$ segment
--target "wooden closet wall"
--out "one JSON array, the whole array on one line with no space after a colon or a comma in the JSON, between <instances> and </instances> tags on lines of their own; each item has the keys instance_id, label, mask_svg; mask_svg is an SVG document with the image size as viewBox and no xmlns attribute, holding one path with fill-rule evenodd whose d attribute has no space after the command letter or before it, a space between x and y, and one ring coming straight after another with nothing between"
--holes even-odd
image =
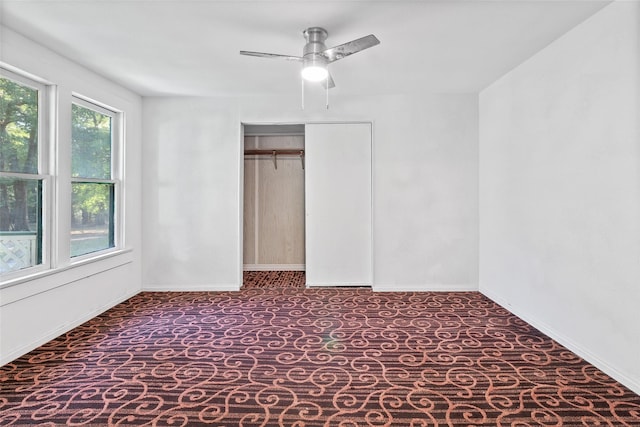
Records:
<instances>
[{"instance_id":1,"label":"wooden closet wall","mask_svg":"<svg viewBox=\"0 0 640 427\"><path fill-rule=\"evenodd\" d=\"M277 168L271 155L244 155L244 213L243 262L245 270L305 270L305 221L304 192L305 187L303 163L299 155L277 155L276 160ZM304 135L266 135L264 136L245 136L244 140L245 150L258 149L297 149L304 150Z\"/></svg>"}]
</instances>

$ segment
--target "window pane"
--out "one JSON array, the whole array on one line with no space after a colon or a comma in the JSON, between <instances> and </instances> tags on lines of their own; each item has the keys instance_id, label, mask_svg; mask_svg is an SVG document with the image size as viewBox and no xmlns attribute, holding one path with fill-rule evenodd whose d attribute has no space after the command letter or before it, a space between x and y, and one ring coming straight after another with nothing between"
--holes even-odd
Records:
<instances>
[{"instance_id":1,"label":"window pane","mask_svg":"<svg viewBox=\"0 0 640 427\"><path fill-rule=\"evenodd\" d=\"M0 178L0 274L35 266L42 263L42 181L35 179Z\"/></svg>"},{"instance_id":2,"label":"window pane","mask_svg":"<svg viewBox=\"0 0 640 427\"><path fill-rule=\"evenodd\" d=\"M71 230L71 256L74 257L114 247L114 184L106 183L72 183L72 207Z\"/></svg>"},{"instance_id":3,"label":"window pane","mask_svg":"<svg viewBox=\"0 0 640 427\"><path fill-rule=\"evenodd\" d=\"M72 177L111 179L111 157L112 125L110 116L95 111L76 104L72 104Z\"/></svg>"},{"instance_id":4,"label":"window pane","mask_svg":"<svg viewBox=\"0 0 640 427\"><path fill-rule=\"evenodd\" d=\"M5 78L0 77L0 171L7 172L30 173L38 173L38 91Z\"/></svg>"}]
</instances>

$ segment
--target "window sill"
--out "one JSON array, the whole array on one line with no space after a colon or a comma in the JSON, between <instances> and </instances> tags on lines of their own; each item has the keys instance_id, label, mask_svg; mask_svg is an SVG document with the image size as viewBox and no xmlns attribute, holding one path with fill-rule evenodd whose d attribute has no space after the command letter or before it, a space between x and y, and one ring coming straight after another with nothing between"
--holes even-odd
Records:
<instances>
[{"instance_id":1,"label":"window sill","mask_svg":"<svg viewBox=\"0 0 640 427\"><path fill-rule=\"evenodd\" d=\"M128 253L132 252L132 249L125 249L111 248L101 251L99 253L95 252L77 256L71 258L71 261L69 265L64 267L64 269L72 268L101 261L101 260L111 258Z\"/></svg>"},{"instance_id":2,"label":"window sill","mask_svg":"<svg viewBox=\"0 0 640 427\"><path fill-rule=\"evenodd\" d=\"M0 299L0 306L9 304L18 300L56 288L133 262L133 249L129 248L115 250L89 258L76 261L68 265L43 271L36 272L32 274L13 279L0 283L0 291L3 295ZM59 276L60 278L56 280L46 280L53 276ZM89 268L95 264L95 268Z\"/></svg>"}]
</instances>

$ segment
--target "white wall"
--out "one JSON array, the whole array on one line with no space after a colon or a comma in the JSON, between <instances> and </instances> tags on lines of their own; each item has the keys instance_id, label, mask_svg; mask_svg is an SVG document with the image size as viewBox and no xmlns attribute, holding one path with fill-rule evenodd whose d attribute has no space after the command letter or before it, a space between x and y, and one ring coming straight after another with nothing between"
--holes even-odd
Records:
<instances>
[{"instance_id":1,"label":"white wall","mask_svg":"<svg viewBox=\"0 0 640 427\"><path fill-rule=\"evenodd\" d=\"M376 289L450 289L477 289L477 96L428 94L348 97L336 93L332 95L330 110L325 110L323 97L307 94L306 108L302 111L299 98L145 98L143 104L143 155L144 159L143 230L143 285L145 289L237 289L241 283L239 266L241 262L239 169L242 161L240 141L241 123L348 121L373 121L374 253L374 282Z\"/></svg>"},{"instance_id":2,"label":"white wall","mask_svg":"<svg viewBox=\"0 0 640 427\"><path fill-rule=\"evenodd\" d=\"M640 392L640 75L639 53L640 9L638 2L616 2L606 7L483 91L480 98L480 290L636 391Z\"/></svg>"},{"instance_id":3,"label":"white wall","mask_svg":"<svg viewBox=\"0 0 640 427\"><path fill-rule=\"evenodd\" d=\"M24 71L57 86L58 121L70 125L57 127L57 142L53 148L59 153L57 165L59 178L55 184L60 215L54 221L53 228L60 238L54 250L57 254L56 269L24 281L3 286L0 291L0 364L4 364L98 314L139 291L141 285L140 234L141 212L140 205L141 183L140 173L141 131L141 101L140 97L73 63L5 28L0 26L0 61ZM68 238L70 225L70 182L71 100L72 92L98 101L124 112L127 128L125 137L126 163L124 178L126 187L124 224L126 231L126 250L101 260L81 265L72 264L68 256L69 250Z\"/></svg>"}]
</instances>

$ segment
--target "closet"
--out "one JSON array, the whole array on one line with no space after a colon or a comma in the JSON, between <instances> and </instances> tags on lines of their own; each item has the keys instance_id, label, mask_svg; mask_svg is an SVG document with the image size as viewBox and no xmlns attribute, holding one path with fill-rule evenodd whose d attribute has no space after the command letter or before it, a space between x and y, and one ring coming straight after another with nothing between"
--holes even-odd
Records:
<instances>
[{"instance_id":1,"label":"closet","mask_svg":"<svg viewBox=\"0 0 640 427\"><path fill-rule=\"evenodd\" d=\"M311 123L302 125L244 125L244 146L243 269L248 270L306 270L306 286L372 286L372 176L371 123Z\"/></svg>"},{"instance_id":2,"label":"closet","mask_svg":"<svg viewBox=\"0 0 640 427\"><path fill-rule=\"evenodd\" d=\"M304 270L305 265L304 182L304 125L284 125L258 126L244 125L244 179L243 266L244 270L268 270L273 271L296 270Z\"/></svg>"}]
</instances>

